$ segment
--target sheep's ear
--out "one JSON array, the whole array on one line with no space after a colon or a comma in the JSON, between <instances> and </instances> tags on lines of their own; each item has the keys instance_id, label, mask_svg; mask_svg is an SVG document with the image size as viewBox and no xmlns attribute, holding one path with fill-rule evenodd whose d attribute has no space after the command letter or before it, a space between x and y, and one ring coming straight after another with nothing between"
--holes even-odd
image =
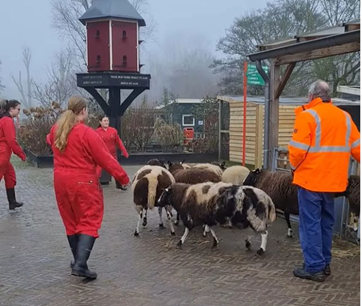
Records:
<instances>
[{"instance_id":1,"label":"sheep's ear","mask_svg":"<svg viewBox=\"0 0 362 306\"><path fill-rule=\"evenodd\" d=\"M222 166L220 167L225 169L226 164L225 160L221 165Z\"/></svg>"},{"instance_id":2,"label":"sheep's ear","mask_svg":"<svg viewBox=\"0 0 362 306\"><path fill-rule=\"evenodd\" d=\"M260 172L259 168L257 168L254 172L257 174L261 173Z\"/></svg>"},{"instance_id":3,"label":"sheep's ear","mask_svg":"<svg viewBox=\"0 0 362 306\"><path fill-rule=\"evenodd\" d=\"M169 187L165 189L165 191L166 193L170 193L172 189L172 187Z\"/></svg>"},{"instance_id":4,"label":"sheep's ear","mask_svg":"<svg viewBox=\"0 0 362 306\"><path fill-rule=\"evenodd\" d=\"M185 159L181 161L180 164L183 164L185 161Z\"/></svg>"},{"instance_id":5,"label":"sheep's ear","mask_svg":"<svg viewBox=\"0 0 362 306\"><path fill-rule=\"evenodd\" d=\"M170 168L172 165L173 164L169 161L167 162L169 166Z\"/></svg>"}]
</instances>

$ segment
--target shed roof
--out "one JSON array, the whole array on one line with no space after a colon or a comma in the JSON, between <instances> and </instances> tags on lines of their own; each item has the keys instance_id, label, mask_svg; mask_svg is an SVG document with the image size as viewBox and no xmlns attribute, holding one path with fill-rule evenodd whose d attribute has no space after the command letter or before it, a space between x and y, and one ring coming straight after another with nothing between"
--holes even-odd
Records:
<instances>
[{"instance_id":1,"label":"shed roof","mask_svg":"<svg viewBox=\"0 0 362 306\"><path fill-rule=\"evenodd\" d=\"M307 103L307 97L280 97L278 102L282 105L296 105L294 106L302 105ZM345 99L337 98L332 98L332 102L336 105L347 105L360 107L360 100L358 101L353 101ZM229 102L237 102L241 103L245 100L243 96L217 96L217 99L222 101ZM265 102L265 97L261 96L247 96L247 102L252 103L260 104L264 104Z\"/></svg>"},{"instance_id":2,"label":"shed roof","mask_svg":"<svg viewBox=\"0 0 362 306\"><path fill-rule=\"evenodd\" d=\"M328 27L309 32L308 33L298 34L291 37L274 41L268 42L258 45L257 44L257 49L260 51L277 48L295 44L297 43L320 38L324 38L330 36L341 34L355 30L360 29L360 20L353 20L348 22L342 23L336 26Z\"/></svg>"},{"instance_id":3,"label":"shed roof","mask_svg":"<svg viewBox=\"0 0 362 306\"><path fill-rule=\"evenodd\" d=\"M145 21L142 17L132 5L126 0L96 0L93 4L79 19L84 25L88 21L98 19L109 19L113 18L118 19L122 19L138 21L140 26L144 26L146 25Z\"/></svg>"}]
</instances>

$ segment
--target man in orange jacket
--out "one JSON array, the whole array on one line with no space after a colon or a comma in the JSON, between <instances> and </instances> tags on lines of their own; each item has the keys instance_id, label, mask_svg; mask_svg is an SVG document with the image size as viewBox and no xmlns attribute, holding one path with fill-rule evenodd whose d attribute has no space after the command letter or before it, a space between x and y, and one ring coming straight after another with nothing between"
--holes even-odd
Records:
<instances>
[{"instance_id":1,"label":"man in orange jacket","mask_svg":"<svg viewBox=\"0 0 362 306\"><path fill-rule=\"evenodd\" d=\"M345 191L347 187L349 163L351 154L359 163L360 159L360 134L350 115L332 104L329 87L326 82L318 80L309 87L309 103L296 109L296 117L293 135L288 147L290 163L293 175L293 183L298 186L299 216L299 235L304 258L304 266L295 268L293 272L296 277L318 281L324 281L331 272L330 266L334 219L334 193Z\"/></svg>"}]
</instances>

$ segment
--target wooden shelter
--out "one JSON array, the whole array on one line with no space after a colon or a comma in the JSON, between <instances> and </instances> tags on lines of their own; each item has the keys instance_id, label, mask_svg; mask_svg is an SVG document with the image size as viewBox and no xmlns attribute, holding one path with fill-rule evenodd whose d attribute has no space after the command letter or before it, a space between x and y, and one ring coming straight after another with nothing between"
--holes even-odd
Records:
<instances>
[{"instance_id":1,"label":"wooden shelter","mask_svg":"<svg viewBox=\"0 0 362 306\"><path fill-rule=\"evenodd\" d=\"M217 96L220 104L220 114L219 155L219 159L232 161L240 164L242 160L243 134L243 96ZM264 163L263 151L264 139L264 108L265 102L263 97L253 96L247 97L246 116L246 165L260 169ZM278 116L278 131L277 148L287 148L292 136L295 118L295 108L306 103L307 97L288 98L283 97L279 99ZM337 106L350 113L354 122L359 128L360 116L360 101L352 101L344 99L334 98L333 103Z\"/></svg>"},{"instance_id":2,"label":"wooden shelter","mask_svg":"<svg viewBox=\"0 0 362 306\"><path fill-rule=\"evenodd\" d=\"M285 40L264 44L257 46L258 52L247 56L251 61L256 63L257 69L263 78L266 84L265 109L265 115L268 119L268 124L265 125L264 148L265 158L264 168L271 169L272 157L271 151L278 146L279 122L279 100L285 86L297 62L306 61L360 51L360 20L349 22L330 28L300 35ZM262 68L262 60L267 60L271 62L270 71L270 75L267 75ZM281 66L287 65L284 74L281 73Z\"/></svg>"}]
</instances>

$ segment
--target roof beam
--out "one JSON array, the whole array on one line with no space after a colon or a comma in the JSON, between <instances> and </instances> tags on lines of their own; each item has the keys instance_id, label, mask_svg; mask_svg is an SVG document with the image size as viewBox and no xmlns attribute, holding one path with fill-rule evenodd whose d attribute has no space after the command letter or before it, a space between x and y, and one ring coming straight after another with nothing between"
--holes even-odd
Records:
<instances>
[{"instance_id":1,"label":"roof beam","mask_svg":"<svg viewBox=\"0 0 362 306\"><path fill-rule=\"evenodd\" d=\"M347 44L320 49L314 50L307 52L290 55L281 56L276 58L276 65L280 65L299 62L304 61L317 59L322 58L349 53L356 52L360 51L360 42L353 42Z\"/></svg>"},{"instance_id":2,"label":"roof beam","mask_svg":"<svg viewBox=\"0 0 362 306\"><path fill-rule=\"evenodd\" d=\"M296 65L296 63L294 62L288 65L284 74L281 81L280 82L276 90L275 94L275 98L278 99L280 99L279 98L293 71Z\"/></svg>"},{"instance_id":3,"label":"roof beam","mask_svg":"<svg viewBox=\"0 0 362 306\"><path fill-rule=\"evenodd\" d=\"M256 53L248 55L249 59L254 62L258 60L270 59L274 59L283 56L291 56L295 54L299 54L309 52L315 50L340 46L356 42L359 44L360 40L360 30L356 30L349 32L345 33L336 35L332 35L327 37L310 41L298 43L288 46L269 50Z\"/></svg>"}]
</instances>

